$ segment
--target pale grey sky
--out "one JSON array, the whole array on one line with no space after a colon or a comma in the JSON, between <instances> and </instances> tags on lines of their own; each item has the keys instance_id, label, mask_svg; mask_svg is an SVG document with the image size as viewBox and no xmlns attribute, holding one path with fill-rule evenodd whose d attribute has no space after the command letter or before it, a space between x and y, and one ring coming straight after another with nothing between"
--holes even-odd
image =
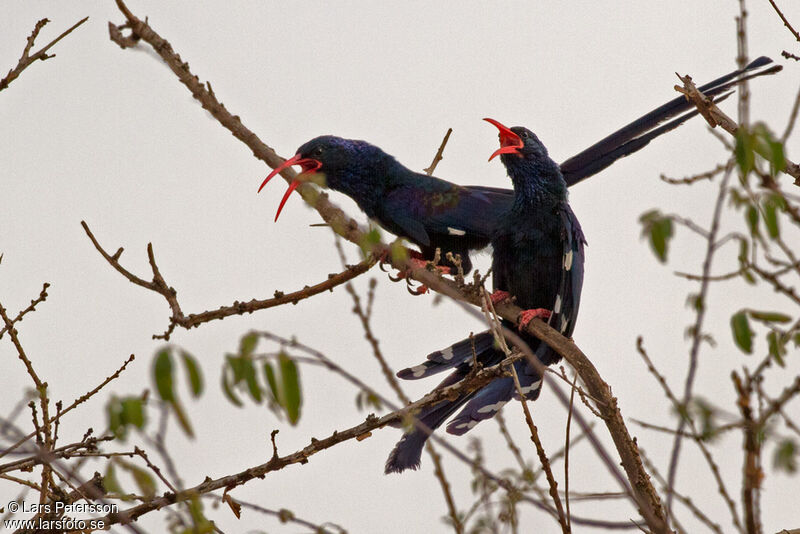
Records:
<instances>
[{"instance_id":1,"label":"pale grey sky","mask_svg":"<svg viewBox=\"0 0 800 534\"><path fill-rule=\"evenodd\" d=\"M310 227L319 217L293 197L276 225L272 219L285 187L277 182L255 194L268 169L203 111L150 49L123 51L108 40L107 22L123 22L112 2L4 1L0 10L0 71L7 72L16 62L36 19L50 17L39 45L88 14L91 20L55 47L56 58L32 65L0 95L0 162L0 302L12 311L26 306L46 281L52 284L48 301L20 324L22 342L56 398L71 400L97 384L133 352L138 359L111 390L133 395L148 385L150 360L161 343L150 338L166 328L169 311L163 299L127 282L97 255L78 223L85 219L108 250L124 246L123 265L147 277L146 244L152 241L160 268L188 314L317 282L341 268L328 230ZM439 2L260 2L210 3L132 0L129 7L172 43L197 76L209 82L229 110L286 158L308 139L321 134L367 139L415 170L427 167L448 126L455 129L436 174L453 182L511 187L499 161L485 161L496 147L496 130L479 119L486 116L534 130L558 162L674 96L675 70L703 82L734 69L736 2ZM678 177L710 169L725 156L721 146L698 119L571 190L571 202L588 238L586 278L575 340L611 384L625 416L673 425L665 399L635 352L635 338L642 334L652 357L674 387L682 388L688 344L682 332L694 318L684 296L696 287L671 275L674 270L699 272L701 241L679 229L668 265L659 265L640 236L639 214L654 207L708 222L717 186L671 187L657 179L661 172ZM314 368L302 368L305 401L300 425L290 428L261 406L233 407L224 400L218 388L222 358L250 328L302 339L390 396L343 288L311 300L174 333L173 342L191 351L202 363L208 386L202 400L188 403L198 440L175 439L179 468L187 485L263 463L271 454L267 435L276 427L282 455L362 420L351 384ZM421 471L384 477L383 462L401 433L385 428L364 441L345 444L314 456L307 466L291 467L235 490L233 496L275 509L285 507L314 522L334 521L352 532L444 532L445 505L427 457ZM434 306L432 297L413 298L375 269L378 285L374 327L389 363L398 370L482 327L450 302ZM745 287L711 287L709 326L720 345L702 352L697 392L731 406L730 368L746 363L730 341L728 318L751 294ZM782 74L752 83L752 117L782 130L800 80L800 66L790 62ZM693 446L685 443L679 486L729 531L730 520L706 466ZM768 55L782 63L780 51L798 47L766 2L749 2L750 56ZM798 480L772 473L765 481L762 508L766 533L797 526L797 514L785 505ZM585 492L617 489L584 442L571 460L571 487ZM11 345L0 341L0 406L5 414L30 383ZM532 409L546 447L553 452L562 445L566 413L547 387ZM470 437L482 438L489 468L499 470L512 464L494 422L485 422L464 437L447 439L465 450ZM246 510L240 522L223 510L213 514L224 532L296 532ZM87 427L103 428L105 394L62 427L63 439L78 438ZM445 466L460 510L471 504L470 468L445 454ZM671 438L630 425L643 448L665 472ZM627 521L629 505L574 503L573 513ZM734 493L739 494L739 436L731 434L720 445L732 458L723 475ZM558 532L557 523L535 508L523 507L524 532ZM510 405L504 412L520 445L529 444L519 405ZM406 385L415 399L434 386L436 380ZM800 4L784 1L786 15L800 25ZM363 221L353 203L336 194L333 199ZM18 490L0 482L0 506ZM797 158L797 137L789 142L789 154ZM490 256L482 255L478 267L485 271ZM733 99L723 107L735 116ZM786 373L800 370L796 358ZM355 283L365 291L367 276Z\"/></svg>"}]
</instances>

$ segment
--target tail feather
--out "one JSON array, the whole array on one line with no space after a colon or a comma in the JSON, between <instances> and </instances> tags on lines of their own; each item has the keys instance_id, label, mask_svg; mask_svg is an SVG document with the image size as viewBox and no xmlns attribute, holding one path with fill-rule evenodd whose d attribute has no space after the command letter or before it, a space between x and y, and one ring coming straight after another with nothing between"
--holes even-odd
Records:
<instances>
[{"instance_id":1,"label":"tail feather","mask_svg":"<svg viewBox=\"0 0 800 534\"><path fill-rule=\"evenodd\" d=\"M385 465L385 473L399 473L407 469L417 470L420 465L422 450L430 434L416 426L403 435L390 454ZM475 393L463 394L455 401L447 400L443 401L427 409L416 416L419 422L432 431L439 427L447 419Z\"/></svg>"},{"instance_id":2,"label":"tail feather","mask_svg":"<svg viewBox=\"0 0 800 534\"><path fill-rule=\"evenodd\" d=\"M495 380L480 390L466 405L461 411L447 426L447 432L454 435L462 435L470 430L482 421L494 417L512 397L519 399L519 395L516 388L513 377L507 377ZM526 360L515 361L514 368L517 374L521 389L527 400L535 400L539 395L542 383L541 376Z\"/></svg>"},{"instance_id":3,"label":"tail feather","mask_svg":"<svg viewBox=\"0 0 800 534\"><path fill-rule=\"evenodd\" d=\"M494 339L491 331L486 331L460 341L442 350L436 351L427 356L427 361L419 365L401 370L396 374L399 378L407 380L414 380L427 377L449 369L455 368L478 357L494 345Z\"/></svg>"},{"instance_id":4,"label":"tail feather","mask_svg":"<svg viewBox=\"0 0 800 534\"><path fill-rule=\"evenodd\" d=\"M616 160L637 151L648 144L654 138L673 129L698 113L693 111L678 118L664 127L656 128L662 123L692 109L693 105L681 96L662 105L609 135L583 151L560 164L566 182L570 186L575 184L607 167ZM710 97L715 97L731 89L741 80L775 73L782 69L779 65L757 71L755 70L773 63L770 58L762 56L754 60L743 69L732 72L699 87L700 91Z\"/></svg>"}]
</instances>

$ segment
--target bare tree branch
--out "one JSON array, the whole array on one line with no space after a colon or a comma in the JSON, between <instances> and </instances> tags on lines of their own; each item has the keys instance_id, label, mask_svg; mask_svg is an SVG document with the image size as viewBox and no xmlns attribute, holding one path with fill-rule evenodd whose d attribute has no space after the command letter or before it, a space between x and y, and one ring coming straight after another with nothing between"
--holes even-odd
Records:
<instances>
[{"instance_id":1,"label":"bare tree branch","mask_svg":"<svg viewBox=\"0 0 800 534\"><path fill-rule=\"evenodd\" d=\"M79 21L61 34L41 49L31 55L30 51L42 28L50 21L47 19L42 19L37 22L32 33L28 38L22 54L16 66L8 72L6 76L0 80L0 91L8 87L10 83L16 79L28 66L37 60L44 61L56 55L48 55L47 51L78 27L88 20L88 16Z\"/></svg>"}]
</instances>

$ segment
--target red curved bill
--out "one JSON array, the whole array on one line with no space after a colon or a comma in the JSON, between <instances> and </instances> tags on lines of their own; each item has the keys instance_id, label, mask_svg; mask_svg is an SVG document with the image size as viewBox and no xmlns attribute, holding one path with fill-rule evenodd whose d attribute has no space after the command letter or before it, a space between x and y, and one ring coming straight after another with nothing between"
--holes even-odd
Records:
<instances>
[{"instance_id":1,"label":"red curved bill","mask_svg":"<svg viewBox=\"0 0 800 534\"><path fill-rule=\"evenodd\" d=\"M511 153L516 153L525 146L520 137L509 128L494 119L488 118L484 118L484 120L492 124L498 128L501 147L490 156L489 161L500 154Z\"/></svg>"}]
</instances>

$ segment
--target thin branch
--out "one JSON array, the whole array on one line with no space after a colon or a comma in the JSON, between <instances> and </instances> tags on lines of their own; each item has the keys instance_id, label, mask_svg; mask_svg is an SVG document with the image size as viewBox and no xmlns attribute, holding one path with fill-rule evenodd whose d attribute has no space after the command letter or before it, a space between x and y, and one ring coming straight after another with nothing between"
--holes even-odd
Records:
<instances>
[{"instance_id":1,"label":"thin branch","mask_svg":"<svg viewBox=\"0 0 800 534\"><path fill-rule=\"evenodd\" d=\"M800 34L793 28L784 15L775 3L774 0L768 0L771 5L782 21L786 27L792 34L799 43L800 41Z\"/></svg>"},{"instance_id":2,"label":"thin branch","mask_svg":"<svg viewBox=\"0 0 800 534\"><path fill-rule=\"evenodd\" d=\"M692 328L692 343L689 354L689 364L685 380L683 396L678 408L681 413L685 412L692 397L694 384L698 363L700 347L703 339L702 331L707 307L707 299L709 283L708 278L710 274L715 250L715 242L719 229L722 207L727 194L727 185L733 169L733 162L729 160L726 170L720 183L716 201L711 221L711 227L707 234L707 245L702 267L702 278L697 298L700 305L696 307L696 315L695 322ZM680 433L686 424L687 417L680 417L673 443L667 478L667 487L674 487L681 447L682 437ZM671 513L672 494L667 496L667 511Z\"/></svg>"},{"instance_id":3,"label":"thin branch","mask_svg":"<svg viewBox=\"0 0 800 534\"><path fill-rule=\"evenodd\" d=\"M743 381L735 371L731 375L738 397L737 403L739 407L744 421L743 436L744 461L742 471L742 495L744 515L744 522L747 534L759 534L761 522L757 512L759 508L755 505L760 488L760 482L763 474L758 466L761 447L757 435L759 431L755 421L750 403L753 392L749 376Z\"/></svg>"},{"instance_id":4,"label":"thin branch","mask_svg":"<svg viewBox=\"0 0 800 534\"><path fill-rule=\"evenodd\" d=\"M42 19L37 22L32 33L27 39L26 45L16 67L10 70L6 76L0 82L0 91L8 87L10 83L16 79L28 66L37 60L44 61L56 55L48 55L47 51L78 27L88 20L88 16L79 21L50 42L40 50L31 55L30 51L34 44L34 42L42 28L50 21L47 19Z\"/></svg>"},{"instance_id":5,"label":"thin branch","mask_svg":"<svg viewBox=\"0 0 800 534\"><path fill-rule=\"evenodd\" d=\"M78 398L68 407L56 415L52 421L53 422L59 421L63 416L96 394L109 383L118 377L135 358L132 353L127 360L113 374L108 377L99 385L87 393ZM28 440L34 437L36 433L32 432L18 441L10 447L0 452L0 458L13 451Z\"/></svg>"},{"instance_id":6,"label":"thin branch","mask_svg":"<svg viewBox=\"0 0 800 534\"><path fill-rule=\"evenodd\" d=\"M677 185L689 185L702 180L709 180L726 169L726 165L720 164L713 169L709 171L678 179L669 177L663 174L660 175L660 179L668 184Z\"/></svg>"},{"instance_id":7,"label":"thin branch","mask_svg":"<svg viewBox=\"0 0 800 534\"><path fill-rule=\"evenodd\" d=\"M348 282L345 286L354 303L353 311L359 319L367 339L387 381L403 404L408 404L410 400L400 386L394 373L386 361L380 348L379 342L373 333L370 322L371 304L374 297L373 287L371 284L366 311L361 305L361 300L352 283ZM434 466L434 473L442 490L452 525L457 534L463 534L464 530L463 523L459 518L448 480L445 474L440 455L436 451L431 442L427 441L425 445ZM345 255L340 243L340 239L336 236L335 244L341 260L342 264L346 263Z\"/></svg>"},{"instance_id":8,"label":"thin branch","mask_svg":"<svg viewBox=\"0 0 800 534\"><path fill-rule=\"evenodd\" d=\"M787 124L783 134L781 137L781 142L785 145L792 132L797 120L798 114L800 111L800 90L799 90L796 97L790 113L789 119L787 120Z\"/></svg>"},{"instance_id":9,"label":"thin branch","mask_svg":"<svg viewBox=\"0 0 800 534\"><path fill-rule=\"evenodd\" d=\"M11 325L21 321L26 314L35 311L35 307L40 303L45 301L48 295L47 291L50 285L49 283L44 283L40 294L37 298L32 300L29 306L19 312L15 318L10 321ZM9 326L7 325L0 329L0 339L2 339L4 333L8 330Z\"/></svg>"},{"instance_id":10,"label":"thin branch","mask_svg":"<svg viewBox=\"0 0 800 534\"><path fill-rule=\"evenodd\" d=\"M153 280L149 282L135 275L123 267L118 261L123 249L119 249L114 255L110 255L98 242L86 223L82 220L81 225L97 250L106 260L113 267L131 282L162 295L170 306L172 313L168 330L163 335L153 335L154 338L168 340L175 325L189 330L207 322L235 315L241 315L290 303L294 304L309 297L328 291L368 271L376 262L376 256L371 256L358 264L349 266L342 272L328 275L328 279L312 286L307 286L297 291L286 294L277 290L271 299L252 299L247 302L235 301L231 306L223 306L218 309L199 313L184 314L177 299L177 292L166 283L157 266L151 244L148 244L148 257L153 273Z\"/></svg>"},{"instance_id":11,"label":"thin branch","mask_svg":"<svg viewBox=\"0 0 800 534\"><path fill-rule=\"evenodd\" d=\"M682 411L692 430L692 434L685 434L691 436L700 449L715 479L719 492L729 509L733 523L739 532L744 532L736 509L736 504L731 497L727 489L723 480L718 466L703 440L698 439L700 435L697 431L693 419L689 416L688 411ZM681 405L677 398L669 387L664 377L658 371L655 367L644 348L641 336L637 340L637 351L641 356L648 367L648 370L654 375L676 410L681 410ZM665 486L674 490L674 485L667 482ZM682 430L677 430L682 434Z\"/></svg>"},{"instance_id":12,"label":"thin branch","mask_svg":"<svg viewBox=\"0 0 800 534\"><path fill-rule=\"evenodd\" d=\"M316 524L298 517L291 510L285 509L275 510L269 509L253 503L235 499L234 502L242 507L249 509L259 513L276 517L282 523L294 523L302 526L317 534L336 534L327 527L335 528L339 534L346 534L347 531L341 526L328 522L320 524ZM203 496L210 499L218 499L218 495L208 494ZM234 500L227 493L223 499L225 503L228 499Z\"/></svg>"},{"instance_id":13,"label":"thin branch","mask_svg":"<svg viewBox=\"0 0 800 534\"><path fill-rule=\"evenodd\" d=\"M696 88L692 80L691 76L678 76L683 83L683 87L675 85L675 89L686 96L687 100L693 103L700 113L712 128L719 126L735 137L739 126L736 122L725 114L706 96ZM795 178L794 184L800 186L800 166L786 158L784 172Z\"/></svg>"},{"instance_id":14,"label":"thin branch","mask_svg":"<svg viewBox=\"0 0 800 534\"><path fill-rule=\"evenodd\" d=\"M432 175L439 162L443 159L443 151L447 143L452 132L452 128L448 128L448 129L439 148L432 161L431 165L427 168L423 169L426 174L430 176Z\"/></svg>"},{"instance_id":15,"label":"thin branch","mask_svg":"<svg viewBox=\"0 0 800 534\"><path fill-rule=\"evenodd\" d=\"M574 408L574 397L578 375L575 373L573 380L572 388L570 394L570 401L565 432L564 459L565 503L568 528L571 529L569 494L569 459L571 422Z\"/></svg>"}]
</instances>

